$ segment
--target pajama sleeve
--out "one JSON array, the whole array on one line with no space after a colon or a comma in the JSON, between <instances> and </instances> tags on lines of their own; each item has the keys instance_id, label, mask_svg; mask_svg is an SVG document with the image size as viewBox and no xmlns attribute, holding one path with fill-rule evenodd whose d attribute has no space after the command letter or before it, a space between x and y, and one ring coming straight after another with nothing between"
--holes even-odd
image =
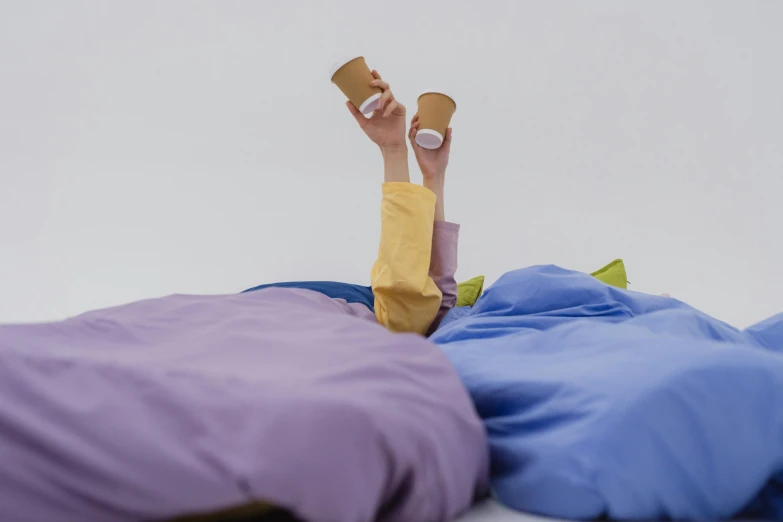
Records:
<instances>
[{"instance_id":1,"label":"pajama sleeve","mask_svg":"<svg viewBox=\"0 0 783 522\"><path fill-rule=\"evenodd\" d=\"M460 225L454 223L446 222L435 222L433 231L431 255L429 274L442 293L442 301L438 312L426 335L429 335L435 332L446 313L456 305L458 288L455 278L458 262L458 241Z\"/></svg>"},{"instance_id":2,"label":"pajama sleeve","mask_svg":"<svg viewBox=\"0 0 783 522\"><path fill-rule=\"evenodd\" d=\"M384 183L381 208L381 238L378 258L372 269L371 279L375 302L375 311L378 322L394 332L414 332L424 336L440 311L443 294L429 274L433 241L435 194L421 186L408 183Z\"/></svg>"}]
</instances>

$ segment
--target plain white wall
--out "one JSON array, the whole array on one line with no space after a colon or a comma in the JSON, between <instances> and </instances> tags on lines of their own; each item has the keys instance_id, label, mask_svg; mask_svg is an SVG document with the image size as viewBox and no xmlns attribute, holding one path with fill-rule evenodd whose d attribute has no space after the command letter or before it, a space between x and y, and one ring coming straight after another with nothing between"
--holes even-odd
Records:
<instances>
[{"instance_id":1,"label":"plain white wall","mask_svg":"<svg viewBox=\"0 0 783 522\"><path fill-rule=\"evenodd\" d=\"M783 1L550 2L546 1L431 2L309 1L2 1L0 12L0 322L56 319L94 308L171 293L234 292L266 281L325 278L366 284L378 242L381 165L379 154L356 126L326 74L333 59L358 51L391 82L397 96L413 112L417 91L436 85L449 90L458 101L447 193L447 217L462 223L460 278L486 274L491 281L509 269L546 262L589 272L618 256L625 259L633 289L671 294L740 327L783 310L783 100Z\"/></svg>"}]
</instances>

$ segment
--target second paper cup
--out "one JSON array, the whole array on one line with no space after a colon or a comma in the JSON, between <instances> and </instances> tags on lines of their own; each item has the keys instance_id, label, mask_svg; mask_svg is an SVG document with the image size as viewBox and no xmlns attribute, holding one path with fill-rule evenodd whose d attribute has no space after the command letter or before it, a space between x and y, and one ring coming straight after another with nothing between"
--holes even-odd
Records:
<instances>
[{"instance_id":1,"label":"second paper cup","mask_svg":"<svg viewBox=\"0 0 783 522\"><path fill-rule=\"evenodd\" d=\"M377 106L382 90L368 84L375 79L362 56L353 56L337 62L332 68L330 75L331 81L336 84L356 108L364 114L371 114Z\"/></svg>"},{"instance_id":2,"label":"second paper cup","mask_svg":"<svg viewBox=\"0 0 783 522\"><path fill-rule=\"evenodd\" d=\"M418 97L418 107L419 127L415 138L418 145L428 149L437 149L442 145L452 117L456 109L456 102L449 96L439 91L426 91Z\"/></svg>"}]
</instances>

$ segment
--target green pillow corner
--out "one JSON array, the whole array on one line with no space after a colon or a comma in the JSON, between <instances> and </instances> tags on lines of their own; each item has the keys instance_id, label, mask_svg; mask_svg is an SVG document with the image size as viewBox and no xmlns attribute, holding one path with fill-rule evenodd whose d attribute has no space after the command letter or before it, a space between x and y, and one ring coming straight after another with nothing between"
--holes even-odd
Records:
<instances>
[{"instance_id":1,"label":"green pillow corner","mask_svg":"<svg viewBox=\"0 0 783 522\"><path fill-rule=\"evenodd\" d=\"M485 277L482 275L458 284L458 293L456 306L458 307L471 306L472 307L478 299L483 291Z\"/></svg>"},{"instance_id":2,"label":"green pillow corner","mask_svg":"<svg viewBox=\"0 0 783 522\"><path fill-rule=\"evenodd\" d=\"M622 259L617 259L591 274L589 274L608 285L624 289L627 289L628 283L626 269ZM484 276L478 276L458 284L458 294L456 306L461 307L468 306L472 307L482 294L485 278Z\"/></svg>"},{"instance_id":3,"label":"green pillow corner","mask_svg":"<svg viewBox=\"0 0 783 522\"><path fill-rule=\"evenodd\" d=\"M622 259L616 259L600 269L592 273L591 275L606 284L627 290L627 283L628 285L626 269Z\"/></svg>"}]
</instances>

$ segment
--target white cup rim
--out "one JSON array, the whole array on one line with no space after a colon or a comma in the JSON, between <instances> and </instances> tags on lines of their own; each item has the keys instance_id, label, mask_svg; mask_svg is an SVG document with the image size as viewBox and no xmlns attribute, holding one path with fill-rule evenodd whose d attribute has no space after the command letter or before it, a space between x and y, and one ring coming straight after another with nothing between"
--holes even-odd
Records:
<instances>
[{"instance_id":1,"label":"white cup rim","mask_svg":"<svg viewBox=\"0 0 783 522\"><path fill-rule=\"evenodd\" d=\"M426 149L436 149L440 147L444 140L444 136L439 132L433 129L421 129L417 131L416 139L416 143L420 146ZM434 137L435 141L431 141Z\"/></svg>"}]
</instances>

